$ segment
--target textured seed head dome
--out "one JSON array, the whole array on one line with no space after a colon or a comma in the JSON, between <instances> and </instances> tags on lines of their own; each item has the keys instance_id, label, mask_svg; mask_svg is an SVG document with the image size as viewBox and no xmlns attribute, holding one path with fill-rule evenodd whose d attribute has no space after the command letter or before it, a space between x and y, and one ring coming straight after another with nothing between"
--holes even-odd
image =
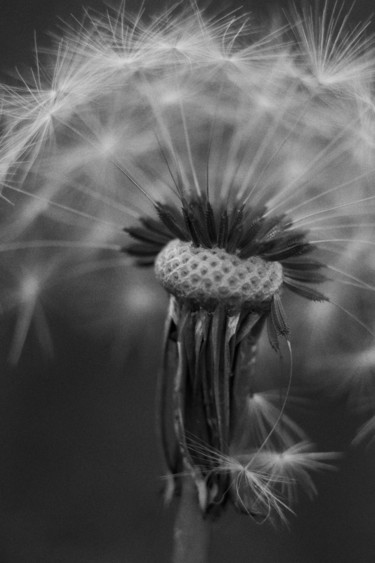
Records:
<instances>
[{"instance_id":1,"label":"textured seed head dome","mask_svg":"<svg viewBox=\"0 0 375 563\"><path fill-rule=\"evenodd\" d=\"M257 256L252 256L244 260L219 248L210 248L196 247L189 243L176 239L167 244L158 255L155 264L155 273L157 278L167 291L180 299L190 300L200 306L210 309L220 304L225 306L232 310L238 310L245 306L257 308L270 301L275 293L279 290L283 280L281 263L275 262L268 262Z\"/></svg>"}]
</instances>

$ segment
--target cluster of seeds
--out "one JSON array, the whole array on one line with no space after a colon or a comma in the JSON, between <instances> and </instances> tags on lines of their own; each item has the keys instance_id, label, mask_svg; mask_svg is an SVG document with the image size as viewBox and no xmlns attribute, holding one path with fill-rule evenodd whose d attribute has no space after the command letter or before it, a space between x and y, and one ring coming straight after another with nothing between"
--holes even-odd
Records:
<instances>
[{"instance_id":1,"label":"cluster of seeds","mask_svg":"<svg viewBox=\"0 0 375 563\"><path fill-rule=\"evenodd\" d=\"M209 309L221 304L233 310L238 310L244 307L258 306L271 300L282 284L283 279L281 263L275 262L268 262L257 256L252 256L244 260L219 248L211 248L195 247L190 243L181 241L176 239L167 244L158 255L155 264L156 277L167 291L179 299L190 300L198 305Z\"/></svg>"}]
</instances>

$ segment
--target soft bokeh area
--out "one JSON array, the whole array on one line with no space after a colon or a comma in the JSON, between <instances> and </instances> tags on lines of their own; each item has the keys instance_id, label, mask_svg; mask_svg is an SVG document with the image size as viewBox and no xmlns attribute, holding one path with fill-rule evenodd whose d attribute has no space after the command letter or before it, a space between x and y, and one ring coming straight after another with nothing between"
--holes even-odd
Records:
<instances>
[{"instance_id":1,"label":"soft bokeh area","mask_svg":"<svg viewBox=\"0 0 375 563\"><path fill-rule=\"evenodd\" d=\"M2 449L0 461L1 521L0 560L5 563L148 563L167 561L170 550L174 507L164 507L162 495L162 468L155 438L154 402L157 370L161 359L161 346L165 301L164 294L149 281L149 292L155 291L156 301L141 319L136 311L123 317L123 330L117 339L84 331L73 316L53 312L50 318L54 345L53 360L42 359L33 333L28 339L18 366L10 368L7 357L16 316L9 315L1 328L0 428ZM211 562L263 562L330 563L330 561L372 563L375 555L374 527L375 521L375 447L350 449L338 463L338 470L314 477L319 493L313 503L302 495L295 514L289 515L289 527L274 528L270 524L258 525L249 517L237 515L231 508L215 526ZM312 395L310 410L296 409L298 418L322 450L347 451L360 418L348 416L345 402Z\"/></svg>"},{"instance_id":2,"label":"soft bokeh area","mask_svg":"<svg viewBox=\"0 0 375 563\"><path fill-rule=\"evenodd\" d=\"M162 358L163 326L169 300L148 270L130 267L127 260L114 260L113 252L104 249L100 262L91 262L80 248L68 262L62 249L32 247L0 253L1 292L0 349L0 563L163 563L169 560L175 506L163 505L163 467L155 433L154 405L157 374ZM337 357L316 373L318 386L311 386L300 377L309 405L290 402L294 418L301 422L320 451L345 452L337 461L337 469L313 476L319 493L314 502L301 494L295 513L290 513L288 526L260 525L230 509L214 524L211 563L354 563L373 563L375 556L375 438L353 446L352 440L370 414L350 408L350 396L332 393L327 383L330 370L335 370L335 382L349 370L355 377L356 368ZM81 18L82 8L77 1L1 1L0 50L2 76L10 69L30 63L34 28L41 43L48 42L47 29L58 30L57 19ZM314 371L311 341L307 341L296 355L295 374ZM353 22L370 16L372 4L358 0L352 12ZM2 200L0 214L16 228L17 209ZM324 322L324 307L317 312L311 335L319 335L319 322ZM35 306L32 296L37 287L43 286L43 299ZM298 332L304 321L297 308L294 329L298 343ZM268 8L272 2L249 2L248 8ZM103 10L104 2L90 0L86 6ZM127 0L127 10L139 10L140 2ZM346 322L337 338L350 339ZM157 10L157 3L145 2L146 10ZM271 369L277 360L273 355L264 369ZM339 334L337 322L333 327Z\"/></svg>"}]
</instances>

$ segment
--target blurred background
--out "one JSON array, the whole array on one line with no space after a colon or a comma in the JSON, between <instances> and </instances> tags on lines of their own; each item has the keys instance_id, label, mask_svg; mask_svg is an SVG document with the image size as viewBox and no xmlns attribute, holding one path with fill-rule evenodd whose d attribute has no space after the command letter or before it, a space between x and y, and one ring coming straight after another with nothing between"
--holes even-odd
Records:
<instances>
[{"instance_id":1,"label":"blurred background","mask_svg":"<svg viewBox=\"0 0 375 563\"><path fill-rule=\"evenodd\" d=\"M13 305L11 289L12 265L4 264L0 268L5 287L0 330L0 563L154 563L168 561L175 507L165 507L162 498L162 469L155 437L154 406L156 375L161 359L162 332L167 300L150 273L125 267L99 274L97 295L85 303L85 314L74 309L74 304L86 298L81 287L71 285L72 307L66 307L67 297L61 289L61 303L49 300L48 289L45 293L43 318L51 329L53 345L41 337L46 324L40 323L27 334L20 358L14 347L14 334L22 329L19 309ZM348 452L340 462L340 469L317 477L318 498L313 502L301 496L295 516L291 515L289 527L275 528L268 524L261 526L229 510L215 525L211 563L231 562L242 563L328 563L334 560L343 563L373 563L375 556L375 445L348 448L355 431L365 419L347 411L345 400L327 399L323 393L317 392L311 398L316 408L297 414L320 450ZM75 0L0 0L0 66L3 78L16 66L32 64L35 33L39 44L48 44L48 32L58 32L61 22L83 17L83 4ZM254 2L210 3L209 8L242 6L258 11L267 10L275 3L259 0ZM373 1L357 0L352 10L353 23L371 17ZM147 13L157 10L163 3L150 0L143 3ZM105 9L105 2L92 0L85 3L86 8ZM126 10L137 11L141 2L126 0ZM112 295L121 296L122 302L113 307ZM47 353L42 352L39 340L43 340ZM39 261L40 255L30 257Z\"/></svg>"}]
</instances>

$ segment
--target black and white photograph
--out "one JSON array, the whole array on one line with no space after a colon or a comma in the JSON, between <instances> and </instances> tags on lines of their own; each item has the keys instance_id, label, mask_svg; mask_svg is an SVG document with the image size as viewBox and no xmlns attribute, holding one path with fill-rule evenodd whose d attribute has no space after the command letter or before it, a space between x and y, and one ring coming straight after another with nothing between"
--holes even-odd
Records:
<instances>
[{"instance_id":1,"label":"black and white photograph","mask_svg":"<svg viewBox=\"0 0 375 563\"><path fill-rule=\"evenodd\" d=\"M298 0L291 1L157 0L0 0L0 563L374 563L375 553L375 24L372 1Z\"/></svg>"}]
</instances>

